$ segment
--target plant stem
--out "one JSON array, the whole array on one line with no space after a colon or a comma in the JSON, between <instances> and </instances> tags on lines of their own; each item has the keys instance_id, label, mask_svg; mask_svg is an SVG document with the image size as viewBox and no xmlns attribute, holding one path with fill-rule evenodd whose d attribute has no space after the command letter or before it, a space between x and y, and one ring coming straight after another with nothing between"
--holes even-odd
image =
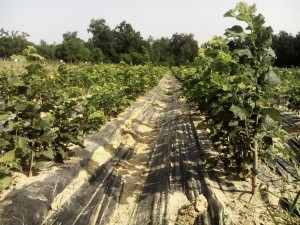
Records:
<instances>
[{"instance_id":1,"label":"plant stem","mask_svg":"<svg viewBox=\"0 0 300 225\"><path fill-rule=\"evenodd\" d=\"M32 169L34 164L35 150L35 140L33 140L32 145L31 157L30 164L29 173L29 177L33 176L32 175Z\"/></svg>"},{"instance_id":2,"label":"plant stem","mask_svg":"<svg viewBox=\"0 0 300 225\"><path fill-rule=\"evenodd\" d=\"M252 150L253 156L253 160L252 177L252 194L254 194L256 190L257 186L257 179L258 163L258 154L257 147L258 149L258 144L256 139L254 139L253 143L253 147L251 148Z\"/></svg>"}]
</instances>

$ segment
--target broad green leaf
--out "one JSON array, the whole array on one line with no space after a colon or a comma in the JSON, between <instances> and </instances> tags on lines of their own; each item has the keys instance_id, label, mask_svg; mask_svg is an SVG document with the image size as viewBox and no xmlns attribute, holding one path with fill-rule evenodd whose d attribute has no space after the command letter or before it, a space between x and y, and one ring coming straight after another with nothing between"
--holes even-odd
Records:
<instances>
[{"instance_id":1,"label":"broad green leaf","mask_svg":"<svg viewBox=\"0 0 300 225\"><path fill-rule=\"evenodd\" d=\"M14 109L17 111L24 111L27 107L27 106L26 102L21 101L17 101L14 106Z\"/></svg>"},{"instance_id":2,"label":"broad green leaf","mask_svg":"<svg viewBox=\"0 0 300 225\"><path fill-rule=\"evenodd\" d=\"M233 28L226 29L225 35L228 37L234 37L239 38L243 40L245 40L245 39L247 36L247 34L246 34L241 26L236 26L238 25L231 27Z\"/></svg>"},{"instance_id":3,"label":"broad green leaf","mask_svg":"<svg viewBox=\"0 0 300 225\"><path fill-rule=\"evenodd\" d=\"M10 145L10 142L2 138L0 138L0 148L3 148Z\"/></svg>"},{"instance_id":4,"label":"broad green leaf","mask_svg":"<svg viewBox=\"0 0 300 225\"><path fill-rule=\"evenodd\" d=\"M254 42L257 38L257 34L253 33L249 34L248 33L247 39L248 39L252 42Z\"/></svg>"},{"instance_id":5,"label":"broad green leaf","mask_svg":"<svg viewBox=\"0 0 300 225\"><path fill-rule=\"evenodd\" d=\"M5 154L1 156L0 154L0 163L6 163L11 162L15 160L15 150L12 150L5 153Z\"/></svg>"},{"instance_id":6,"label":"broad green leaf","mask_svg":"<svg viewBox=\"0 0 300 225\"><path fill-rule=\"evenodd\" d=\"M258 29L262 27L265 22L265 19L263 15L261 14L257 15L256 17L254 17L253 21L253 25L254 29Z\"/></svg>"},{"instance_id":7,"label":"broad green leaf","mask_svg":"<svg viewBox=\"0 0 300 225\"><path fill-rule=\"evenodd\" d=\"M3 113L5 114L0 114L0 121L4 121L9 119L11 115L7 113Z\"/></svg>"},{"instance_id":8,"label":"broad green leaf","mask_svg":"<svg viewBox=\"0 0 300 225\"><path fill-rule=\"evenodd\" d=\"M40 143L41 142L47 142L47 143L51 142L57 138L58 136L55 132L55 131L50 130L46 132L39 138Z\"/></svg>"},{"instance_id":9,"label":"broad green leaf","mask_svg":"<svg viewBox=\"0 0 300 225\"><path fill-rule=\"evenodd\" d=\"M227 91L231 89L230 88L228 85L222 85L222 89L223 91Z\"/></svg>"},{"instance_id":10,"label":"broad green leaf","mask_svg":"<svg viewBox=\"0 0 300 225\"><path fill-rule=\"evenodd\" d=\"M15 61L24 62L26 62L26 57L22 55L18 55L12 54L14 55L10 56L11 59Z\"/></svg>"},{"instance_id":11,"label":"broad green leaf","mask_svg":"<svg viewBox=\"0 0 300 225\"><path fill-rule=\"evenodd\" d=\"M238 83L238 85L237 85L240 90L244 90L248 87L243 83Z\"/></svg>"},{"instance_id":12,"label":"broad green leaf","mask_svg":"<svg viewBox=\"0 0 300 225\"><path fill-rule=\"evenodd\" d=\"M261 85L269 87L275 87L281 84L281 79L271 70L263 74L258 78Z\"/></svg>"},{"instance_id":13,"label":"broad green leaf","mask_svg":"<svg viewBox=\"0 0 300 225\"><path fill-rule=\"evenodd\" d=\"M235 17L235 9L230 9L230 10L226 12L223 16L224 17Z\"/></svg>"},{"instance_id":14,"label":"broad green leaf","mask_svg":"<svg viewBox=\"0 0 300 225\"><path fill-rule=\"evenodd\" d=\"M214 70L217 72L229 73L231 69L230 64L229 64L222 62L217 62L214 67Z\"/></svg>"},{"instance_id":15,"label":"broad green leaf","mask_svg":"<svg viewBox=\"0 0 300 225\"><path fill-rule=\"evenodd\" d=\"M238 124L238 121L230 121L228 124L228 126L233 127L238 126L239 122Z\"/></svg>"},{"instance_id":16,"label":"broad green leaf","mask_svg":"<svg viewBox=\"0 0 300 225\"><path fill-rule=\"evenodd\" d=\"M46 168L49 164L49 161L43 161L39 162L36 162L34 165L35 168L42 169Z\"/></svg>"},{"instance_id":17,"label":"broad green leaf","mask_svg":"<svg viewBox=\"0 0 300 225\"><path fill-rule=\"evenodd\" d=\"M240 26L238 25L234 25L234 26L226 30L230 30L231 32L238 33L243 33L244 31L244 29Z\"/></svg>"},{"instance_id":18,"label":"broad green leaf","mask_svg":"<svg viewBox=\"0 0 300 225\"><path fill-rule=\"evenodd\" d=\"M32 53L28 55L31 56L37 59L41 60L45 60L45 58L40 55L36 53Z\"/></svg>"},{"instance_id":19,"label":"broad green leaf","mask_svg":"<svg viewBox=\"0 0 300 225\"><path fill-rule=\"evenodd\" d=\"M53 160L55 157L54 151L50 149L51 150L45 151L40 152L40 154L44 155L46 158Z\"/></svg>"},{"instance_id":20,"label":"broad green leaf","mask_svg":"<svg viewBox=\"0 0 300 225\"><path fill-rule=\"evenodd\" d=\"M90 114L88 118L91 119L95 119L104 118L105 116L105 114L101 111L97 111L95 112L91 114Z\"/></svg>"},{"instance_id":21,"label":"broad green leaf","mask_svg":"<svg viewBox=\"0 0 300 225\"><path fill-rule=\"evenodd\" d=\"M19 86L23 86L24 84L24 82L20 79L22 78L18 77L14 76L15 77L9 77L8 79L8 83L13 86L17 87Z\"/></svg>"},{"instance_id":22,"label":"broad green leaf","mask_svg":"<svg viewBox=\"0 0 300 225\"><path fill-rule=\"evenodd\" d=\"M18 130L24 127L24 123L21 121L17 122L11 121L10 120L8 124L9 128L16 130Z\"/></svg>"},{"instance_id":23,"label":"broad green leaf","mask_svg":"<svg viewBox=\"0 0 300 225\"><path fill-rule=\"evenodd\" d=\"M236 18L238 20L246 22L253 31L253 26L251 22L251 18L249 14L245 13L241 13L237 15Z\"/></svg>"},{"instance_id":24,"label":"broad green leaf","mask_svg":"<svg viewBox=\"0 0 300 225\"><path fill-rule=\"evenodd\" d=\"M265 108L261 110L261 114L263 115L267 115L273 119L273 120L278 121L280 117L280 111L274 108Z\"/></svg>"},{"instance_id":25,"label":"broad green leaf","mask_svg":"<svg viewBox=\"0 0 300 225\"><path fill-rule=\"evenodd\" d=\"M37 130L48 130L50 127L50 123L48 119L47 118L43 118L43 119L39 116L41 115L37 115L33 120L33 128Z\"/></svg>"},{"instance_id":26,"label":"broad green leaf","mask_svg":"<svg viewBox=\"0 0 300 225\"><path fill-rule=\"evenodd\" d=\"M15 136L14 139L15 147L20 149L24 152L26 152L27 148L28 150L29 144L29 139L27 137Z\"/></svg>"},{"instance_id":27,"label":"broad green leaf","mask_svg":"<svg viewBox=\"0 0 300 225\"><path fill-rule=\"evenodd\" d=\"M6 189L11 185L12 181L12 177L8 176L6 176L0 179L0 191L2 191Z\"/></svg>"},{"instance_id":28,"label":"broad green leaf","mask_svg":"<svg viewBox=\"0 0 300 225\"><path fill-rule=\"evenodd\" d=\"M244 108L242 108L236 105L232 105L230 109L230 111L232 111L233 112L235 116L239 117L241 120L245 120L250 117L250 113Z\"/></svg>"},{"instance_id":29,"label":"broad green leaf","mask_svg":"<svg viewBox=\"0 0 300 225\"><path fill-rule=\"evenodd\" d=\"M242 56L247 56L249 58L253 58L251 51L248 49L238 49L234 51L237 55L241 57Z\"/></svg>"}]
</instances>

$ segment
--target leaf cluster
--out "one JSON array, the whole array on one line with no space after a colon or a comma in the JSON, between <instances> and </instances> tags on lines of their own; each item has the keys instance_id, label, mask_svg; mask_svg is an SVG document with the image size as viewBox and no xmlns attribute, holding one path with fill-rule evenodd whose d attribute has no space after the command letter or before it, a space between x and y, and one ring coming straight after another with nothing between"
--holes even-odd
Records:
<instances>
[{"instance_id":1,"label":"leaf cluster","mask_svg":"<svg viewBox=\"0 0 300 225\"><path fill-rule=\"evenodd\" d=\"M37 171L49 161L62 162L74 154L70 147L76 145L84 148L82 138L85 133L98 128L111 116L115 116L122 111L138 96L157 84L166 68L149 66L129 66L125 64L93 66L87 65L83 67L72 67L62 64L55 70L47 69L38 64L31 64L26 67L26 72L20 74L10 70L1 70L0 77L0 173L1 187L7 187L11 180L10 176L13 170L23 171L30 174L34 171Z\"/></svg>"},{"instance_id":2,"label":"leaf cluster","mask_svg":"<svg viewBox=\"0 0 300 225\"><path fill-rule=\"evenodd\" d=\"M209 138L218 150L226 168L231 166L237 169L237 173L256 175L258 171L251 169L253 146L256 141L258 148L258 153L261 159L272 161L277 153L287 151L278 143L283 142L284 136L280 123L280 112L274 106L273 90L280 87L281 80L272 67L275 57L274 52L271 48L272 34L272 28L264 26L265 20L262 14L256 14L256 6L240 2L235 8L225 13L224 17L232 17L246 24L246 28L236 25L226 30L225 37L215 37L200 49L202 63L197 69L185 68L176 70L177 77L183 81L189 99L197 103L200 110L205 113L206 117L205 127L209 130Z\"/></svg>"}]
</instances>

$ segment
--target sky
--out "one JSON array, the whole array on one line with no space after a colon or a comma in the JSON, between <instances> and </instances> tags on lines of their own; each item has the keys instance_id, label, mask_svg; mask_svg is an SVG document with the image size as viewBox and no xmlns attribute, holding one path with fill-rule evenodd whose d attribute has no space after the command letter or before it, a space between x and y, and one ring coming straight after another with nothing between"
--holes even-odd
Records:
<instances>
[{"instance_id":1,"label":"sky","mask_svg":"<svg viewBox=\"0 0 300 225\"><path fill-rule=\"evenodd\" d=\"M28 40L38 44L42 38L49 44L62 42L62 33L77 31L80 38L86 41L92 36L87 32L91 19L105 19L108 26L113 29L123 21L130 23L135 31L139 31L144 39L147 39L150 35L155 38L167 37L171 38L174 33L193 34L199 45L209 41L214 36L224 34L226 28L229 28L238 23L232 18L223 18L225 12L234 7L239 0L0 0L0 29L4 27L4 30L25 32L29 34ZM276 35L280 31L285 31L294 35L300 32L300 0L245 0L243 1L251 4L255 3L257 7L257 12L265 15L267 27L271 25Z\"/></svg>"}]
</instances>

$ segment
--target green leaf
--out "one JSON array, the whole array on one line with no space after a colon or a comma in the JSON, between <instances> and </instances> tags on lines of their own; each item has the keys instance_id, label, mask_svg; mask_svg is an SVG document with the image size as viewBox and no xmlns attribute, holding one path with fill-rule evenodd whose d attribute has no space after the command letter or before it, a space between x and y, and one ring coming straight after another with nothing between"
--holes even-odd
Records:
<instances>
[{"instance_id":1,"label":"green leaf","mask_svg":"<svg viewBox=\"0 0 300 225\"><path fill-rule=\"evenodd\" d=\"M251 51L248 49L238 49L234 51L238 56L242 57L243 56L247 56L249 58L253 58Z\"/></svg>"},{"instance_id":2,"label":"green leaf","mask_svg":"<svg viewBox=\"0 0 300 225\"><path fill-rule=\"evenodd\" d=\"M237 121L230 121L228 124L228 126L233 127L238 126L239 122Z\"/></svg>"},{"instance_id":3,"label":"green leaf","mask_svg":"<svg viewBox=\"0 0 300 225\"><path fill-rule=\"evenodd\" d=\"M274 108L265 108L261 110L261 114L266 116L267 115L273 119L273 120L278 121L280 117L280 111Z\"/></svg>"},{"instance_id":4,"label":"green leaf","mask_svg":"<svg viewBox=\"0 0 300 225\"><path fill-rule=\"evenodd\" d=\"M247 39L248 39L252 42L256 41L257 37L257 34L253 33L249 34L248 33Z\"/></svg>"},{"instance_id":5,"label":"green leaf","mask_svg":"<svg viewBox=\"0 0 300 225\"><path fill-rule=\"evenodd\" d=\"M55 157L54 151L50 149L51 150L45 151L40 152L40 154L44 155L46 158L53 160Z\"/></svg>"},{"instance_id":6,"label":"green leaf","mask_svg":"<svg viewBox=\"0 0 300 225\"><path fill-rule=\"evenodd\" d=\"M10 128L16 130L18 130L24 127L24 123L21 121L17 122L9 121L8 126Z\"/></svg>"},{"instance_id":7,"label":"green leaf","mask_svg":"<svg viewBox=\"0 0 300 225\"><path fill-rule=\"evenodd\" d=\"M226 12L223 16L224 17L235 17L235 9L230 9L230 10Z\"/></svg>"},{"instance_id":8,"label":"green leaf","mask_svg":"<svg viewBox=\"0 0 300 225\"><path fill-rule=\"evenodd\" d=\"M15 150L11 150L11 151L6 152L4 155L0 156L0 163L6 163L11 162L15 160Z\"/></svg>"},{"instance_id":9,"label":"green leaf","mask_svg":"<svg viewBox=\"0 0 300 225\"><path fill-rule=\"evenodd\" d=\"M88 118L91 119L95 119L104 118L105 116L103 112L101 111L97 111L95 112L91 114L90 114Z\"/></svg>"},{"instance_id":10,"label":"green leaf","mask_svg":"<svg viewBox=\"0 0 300 225\"><path fill-rule=\"evenodd\" d=\"M6 113L2 114L0 114L0 121L4 121L9 119L11 115Z\"/></svg>"},{"instance_id":11,"label":"green leaf","mask_svg":"<svg viewBox=\"0 0 300 225\"><path fill-rule=\"evenodd\" d=\"M50 124L49 120L46 118L41 118L40 115L37 115L33 120L33 128L37 130L47 130L51 127Z\"/></svg>"},{"instance_id":12,"label":"green leaf","mask_svg":"<svg viewBox=\"0 0 300 225\"><path fill-rule=\"evenodd\" d=\"M27 137L15 136L14 138L15 148L19 148L20 149L24 152L27 152L24 150L27 150L29 146L29 139Z\"/></svg>"},{"instance_id":13,"label":"green leaf","mask_svg":"<svg viewBox=\"0 0 300 225\"><path fill-rule=\"evenodd\" d=\"M13 86L17 87L20 86L24 86L24 82L22 81L20 77L15 77L16 76L12 77L9 77L8 79L8 83Z\"/></svg>"},{"instance_id":14,"label":"green leaf","mask_svg":"<svg viewBox=\"0 0 300 225\"><path fill-rule=\"evenodd\" d=\"M238 83L238 85L237 85L240 90L244 90L248 87L243 83Z\"/></svg>"},{"instance_id":15,"label":"green leaf","mask_svg":"<svg viewBox=\"0 0 300 225\"><path fill-rule=\"evenodd\" d=\"M27 106L26 102L18 101L17 101L14 106L14 109L17 111L24 111L27 107Z\"/></svg>"},{"instance_id":16,"label":"green leaf","mask_svg":"<svg viewBox=\"0 0 300 225\"><path fill-rule=\"evenodd\" d=\"M275 87L281 84L281 79L271 70L261 75L258 79L259 83L263 86L272 87L270 88Z\"/></svg>"},{"instance_id":17,"label":"green leaf","mask_svg":"<svg viewBox=\"0 0 300 225\"><path fill-rule=\"evenodd\" d=\"M15 60L21 62L26 62L27 61L25 56L21 55L17 55L13 54L13 55L9 57L13 60Z\"/></svg>"},{"instance_id":18,"label":"green leaf","mask_svg":"<svg viewBox=\"0 0 300 225\"><path fill-rule=\"evenodd\" d=\"M251 18L249 14L245 13L241 13L237 15L236 18L238 20L246 22L250 27L252 30L253 28L249 25L253 25L251 23Z\"/></svg>"},{"instance_id":19,"label":"green leaf","mask_svg":"<svg viewBox=\"0 0 300 225\"><path fill-rule=\"evenodd\" d=\"M265 23L265 19L263 15L261 14L257 15L256 17L254 17L253 21L253 25L254 29L260 29L263 25Z\"/></svg>"},{"instance_id":20,"label":"green leaf","mask_svg":"<svg viewBox=\"0 0 300 225\"><path fill-rule=\"evenodd\" d=\"M6 177L0 178L0 191L2 191L6 189L11 185L12 181L12 177L8 176L4 176Z\"/></svg>"},{"instance_id":21,"label":"green leaf","mask_svg":"<svg viewBox=\"0 0 300 225\"><path fill-rule=\"evenodd\" d=\"M242 40L246 40L244 39L248 36L247 35L244 31L242 27L240 26L234 25L236 26L234 26L231 28L226 29L225 35L230 38L231 37L240 38Z\"/></svg>"},{"instance_id":22,"label":"green leaf","mask_svg":"<svg viewBox=\"0 0 300 225\"><path fill-rule=\"evenodd\" d=\"M55 131L50 130L46 132L39 138L40 143L41 142L47 142L47 143L51 142L57 138L58 136L55 132Z\"/></svg>"},{"instance_id":23,"label":"green leaf","mask_svg":"<svg viewBox=\"0 0 300 225\"><path fill-rule=\"evenodd\" d=\"M49 161L43 161L39 162L36 162L34 166L35 168L42 169L46 168L49 164Z\"/></svg>"},{"instance_id":24,"label":"green leaf","mask_svg":"<svg viewBox=\"0 0 300 225\"><path fill-rule=\"evenodd\" d=\"M10 142L2 138L0 138L0 148L3 148L10 145Z\"/></svg>"},{"instance_id":25,"label":"green leaf","mask_svg":"<svg viewBox=\"0 0 300 225\"><path fill-rule=\"evenodd\" d=\"M230 111L232 111L233 112L235 116L239 117L241 120L245 120L250 117L250 113L245 109L235 105L232 105L230 109Z\"/></svg>"}]
</instances>

